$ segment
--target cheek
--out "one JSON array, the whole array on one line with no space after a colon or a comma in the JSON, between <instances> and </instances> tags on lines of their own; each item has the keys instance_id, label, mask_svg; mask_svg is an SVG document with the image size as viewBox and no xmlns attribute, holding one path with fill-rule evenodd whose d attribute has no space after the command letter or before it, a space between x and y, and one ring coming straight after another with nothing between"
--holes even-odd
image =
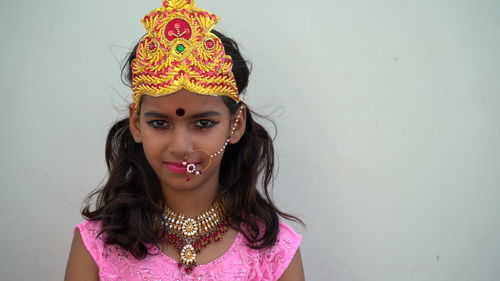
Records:
<instances>
[{"instance_id":1,"label":"cheek","mask_svg":"<svg viewBox=\"0 0 500 281\"><path fill-rule=\"evenodd\" d=\"M143 148L145 156L147 160L151 167L153 167L154 170L157 170L158 163L157 158L158 160L158 154L157 149L156 151L154 147L149 146L144 143L143 144Z\"/></svg>"},{"instance_id":2,"label":"cheek","mask_svg":"<svg viewBox=\"0 0 500 281\"><path fill-rule=\"evenodd\" d=\"M198 137L198 146L203 148L211 154L215 153L220 149L221 149L226 141L229 134L228 130L224 127L220 126L222 127L218 128L216 132L214 132Z\"/></svg>"},{"instance_id":3,"label":"cheek","mask_svg":"<svg viewBox=\"0 0 500 281\"><path fill-rule=\"evenodd\" d=\"M144 152L148 161L152 164L152 160L161 156L162 151L165 149L165 143L161 141L161 139L150 134L151 133L145 132L143 130L142 137L142 144Z\"/></svg>"}]
</instances>

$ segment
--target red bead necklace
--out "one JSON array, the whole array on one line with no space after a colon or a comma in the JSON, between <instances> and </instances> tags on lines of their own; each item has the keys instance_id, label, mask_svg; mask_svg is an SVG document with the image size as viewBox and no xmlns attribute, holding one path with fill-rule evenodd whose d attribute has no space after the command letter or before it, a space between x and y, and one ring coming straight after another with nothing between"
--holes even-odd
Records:
<instances>
[{"instance_id":1,"label":"red bead necklace","mask_svg":"<svg viewBox=\"0 0 500 281\"><path fill-rule=\"evenodd\" d=\"M209 244L213 241L219 241L229 228L227 217L225 215L225 207L224 196L220 196L208 211L203 212L195 218L187 218L183 215L179 214L167 207L164 213L164 223L167 231L166 238L167 242L172 245L178 250L182 260L178 263L179 269L183 269L187 274L191 273L197 264L196 259L197 254Z\"/></svg>"}]
</instances>

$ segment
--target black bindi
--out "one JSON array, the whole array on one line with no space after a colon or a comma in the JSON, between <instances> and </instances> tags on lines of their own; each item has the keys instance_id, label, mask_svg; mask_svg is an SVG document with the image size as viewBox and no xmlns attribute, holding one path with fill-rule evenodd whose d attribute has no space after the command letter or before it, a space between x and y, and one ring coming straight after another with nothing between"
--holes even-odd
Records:
<instances>
[{"instance_id":1,"label":"black bindi","mask_svg":"<svg viewBox=\"0 0 500 281\"><path fill-rule=\"evenodd\" d=\"M178 108L176 111L177 116L183 116L185 114L185 110L182 108Z\"/></svg>"}]
</instances>

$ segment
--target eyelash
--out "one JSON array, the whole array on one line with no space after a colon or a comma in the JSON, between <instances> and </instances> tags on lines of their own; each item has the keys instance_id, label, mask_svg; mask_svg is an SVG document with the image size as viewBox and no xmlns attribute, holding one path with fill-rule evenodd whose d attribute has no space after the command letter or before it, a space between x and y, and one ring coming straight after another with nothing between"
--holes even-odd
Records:
<instances>
[{"instance_id":1,"label":"eyelash","mask_svg":"<svg viewBox=\"0 0 500 281\"><path fill-rule=\"evenodd\" d=\"M152 128L157 129L166 129L167 127L160 125L156 124L159 122L162 122L164 124L169 124L166 121L162 120L151 120L153 121L149 121L146 123L152 127Z\"/></svg>"},{"instance_id":2,"label":"eyelash","mask_svg":"<svg viewBox=\"0 0 500 281\"><path fill-rule=\"evenodd\" d=\"M203 119L205 120L198 120L196 123L196 127L198 127L200 129L208 129L213 127L219 123L220 122L216 122L211 120L207 120ZM201 125L197 125L201 122L208 122L211 124L203 126Z\"/></svg>"},{"instance_id":3,"label":"eyelash","mask_svg":"<svg viewBox=\"0 0 500 281\"><path fill-rule=\"evenodd\" d=\"M198 120L195 125L198 129L202 130L203 129L209 129L213 127L219 123L219 122L214 121L205 119L201 120ZM146 122L153 128L156 129L168 129L168 127L169 127L167 122L163 120L154 120ZM201 125L201 121L202 122L206 123L209 122L209 124ZM161 124L163 125L156 124L159 122L163 123Z\"/></svg>"}]
</instances>

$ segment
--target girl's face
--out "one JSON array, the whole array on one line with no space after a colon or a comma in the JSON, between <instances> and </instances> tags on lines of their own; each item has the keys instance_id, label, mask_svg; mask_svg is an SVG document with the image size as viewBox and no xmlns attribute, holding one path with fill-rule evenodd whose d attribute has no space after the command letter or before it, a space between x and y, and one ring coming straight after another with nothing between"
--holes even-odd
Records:
<instances>
[{"instance_id":1,"label":"girl's face","mask_svg":"<svg viewBox=\"0 0 500 281\"><path fill-rule=\"evenodd\" d=\"M232 116L221 97L198 95L183 89L175 93L160 97L143 96L139 115L130 107L130 128L135 141L142 144L146 158L151 166L158 176L163 188L191 189L201 185L211 185L218 186L220 164L223 152L210 159L210 154L215 154L222 148L236 121L236 114ZM245 127L246 108L244 108L236 126L236 130L229 140L230 145L236 143L244 133ZM195 163L198 170L208 168L200 175L190 175L190 181L186 180L185 168L182 164L187 155L188 163Z\"/></svg>"}]
</instances>

